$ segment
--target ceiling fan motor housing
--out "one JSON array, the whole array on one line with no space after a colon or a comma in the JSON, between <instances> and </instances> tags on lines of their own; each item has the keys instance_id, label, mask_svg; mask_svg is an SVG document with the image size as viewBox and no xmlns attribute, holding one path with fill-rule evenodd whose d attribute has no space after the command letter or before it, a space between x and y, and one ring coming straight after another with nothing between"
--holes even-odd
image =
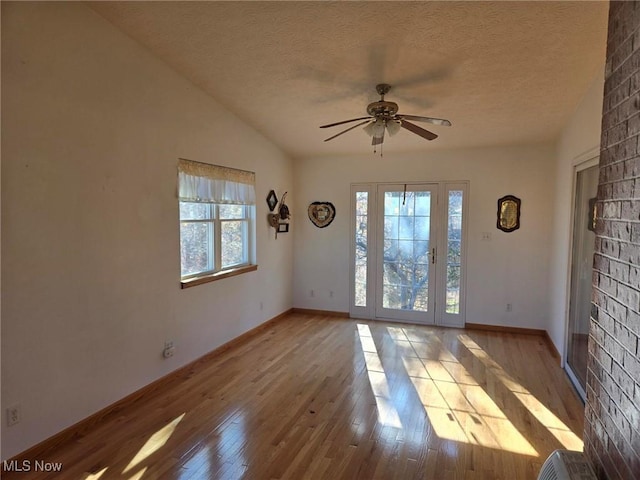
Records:
<instances>
[{"instance_id":1,"label":"ceiling fan motor housing","mask_svg":"<svg viewBox=\"0 0 640 480\"><path fill-rule=\"evenodd\" d=\"M387 119L394 116L398 111L398 105L393 102L384 101L380 101L374 102L368 105L367 110L368 114L377 118L381 117Z\"/></svg>"}]
</instances>

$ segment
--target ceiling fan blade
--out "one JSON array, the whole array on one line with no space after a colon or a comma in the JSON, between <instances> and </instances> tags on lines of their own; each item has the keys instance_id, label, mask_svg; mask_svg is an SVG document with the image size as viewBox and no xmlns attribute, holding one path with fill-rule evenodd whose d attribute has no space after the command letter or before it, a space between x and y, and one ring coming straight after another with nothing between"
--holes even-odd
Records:
<instances>
[{"instance_id":1,"label":"ceiling fan blade","mask_svg":"<svg viewBox=\"0 0 640 480\"><path fill-rule=\"evenodd\" d=\"M406 119L415 121L419 121L429 123L436 125L447 126L451 126L451 122L449 120L430 117L419 116L399 114L395 116L401 119Z\"/></svg>"},{"instance_id":2,"label":"ceiling fan blade","mask_svg":"<svg viewBox=\"0 0 640 480\"><path fill-rule=\"evenodd\" d=\"M437 135L416 125L409 122L403 119L401 121L401 126L406 129L428 140L434 140L437 136Z\"/></svg>"},{"instance_id":3,"label":"ceiling fan blade","mask_svg":"<svg viewBox=\"0 0 640 480\"><path fill-rule=\"evenodd\" d=\"M367 117L363 117L342 121L338 122L320 126L320 128L326 128L335 126L352 122L367 119L373 118L369 116L365 116Z\"/></svg>"},{"instance_id":4,"label":"ceiling fan blade","mask_svg":"<svg viewBox=\"0 0 640 480\"><path fill-rule=\"evenodd\" d=\"M348 128L342 131L337 134L330 137L324 140L326 142L331 140L345 133L363 125L369 122L369 117L365 117L368 119L364 121Z\"/></svg>"}]
</instances>

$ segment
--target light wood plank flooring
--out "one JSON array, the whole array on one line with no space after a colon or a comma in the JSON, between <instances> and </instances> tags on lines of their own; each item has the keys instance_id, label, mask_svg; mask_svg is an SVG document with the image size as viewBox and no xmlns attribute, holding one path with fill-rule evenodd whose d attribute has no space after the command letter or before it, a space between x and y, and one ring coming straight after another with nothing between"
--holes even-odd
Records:
<instances>
[{"instance_id":1,"label":"light wood plank flooring","mask_svg":"<svg viewBox=\"0 0 640 480\"><path fill-rule=\"evenodd\" d=\"M42 460L63 463L62 474L4 474L3 479L127 479L409 479L462 480L535 479L543 461L556 448L582 449L583 406L540 336L438 328L298 314L291 314L252 338L198 366L136 404L115 413L86 435L59 446Z\"/></svg>"}]
</instances>

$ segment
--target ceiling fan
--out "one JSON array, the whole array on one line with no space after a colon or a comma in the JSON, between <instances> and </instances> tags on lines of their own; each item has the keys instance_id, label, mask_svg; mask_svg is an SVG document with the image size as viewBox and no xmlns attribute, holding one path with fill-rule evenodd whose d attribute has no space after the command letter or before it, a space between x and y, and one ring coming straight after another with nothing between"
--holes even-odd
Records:
<instances>
[{"instance_id":1,"label":"ceiling fan","mask_svg":"<svg viewBox=\"0 0 640 480\"><path fill-rule=\"evenodd\" d=\"M379 101L371 103L367 106L367 110L368 116L342 121L320 126L320 128L326 128L358 121L362 121L324 140L329 141L358 127L365 125L364 129L372 138L372 143L375 153L375 147L382 144L384 140L385 129L391 135L395 135L402 127L428 140L434 140L438 135L408 121L409 120L434 124L434 125L451 126L450 120L421 116L398 114L398 105L393 102L385 101L384 97L391 89L391 85L383 83L376 85L376 90L381 97Z\"/></svg>"}]
</instances>

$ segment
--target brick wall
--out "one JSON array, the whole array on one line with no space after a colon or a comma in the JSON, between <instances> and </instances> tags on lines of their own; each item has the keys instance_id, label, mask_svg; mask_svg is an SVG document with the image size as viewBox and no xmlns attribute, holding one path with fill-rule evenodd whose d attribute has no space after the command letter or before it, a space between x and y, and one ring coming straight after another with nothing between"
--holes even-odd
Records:
<instances>
[{"instance_id":1,"label":"brick wall","mask_svg":"<svg viewBox=\"0 0 640 480\"><path fill-rule=\"evenodd\" d=\"M585 451L601 479L640 479L640 143L640 2L610 2L601 144L600 173L598 196L598 221L593 279L594 286L592 315L590 332L585 431Z\"/></svg>"}]
</instances>

